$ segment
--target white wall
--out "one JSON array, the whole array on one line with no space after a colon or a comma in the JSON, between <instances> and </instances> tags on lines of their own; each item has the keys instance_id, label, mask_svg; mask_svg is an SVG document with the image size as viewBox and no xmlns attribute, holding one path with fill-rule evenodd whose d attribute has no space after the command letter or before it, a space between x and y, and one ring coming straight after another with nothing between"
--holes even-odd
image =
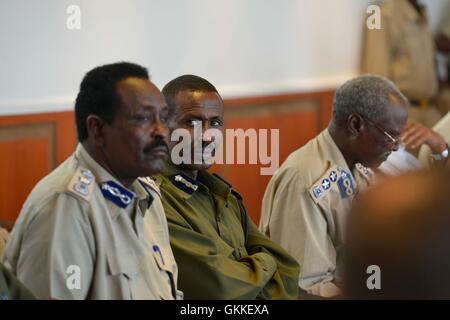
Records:
<instances>
[{"instance_id":1,"label":"white wall","mask_svg":"<svg viewBox=\"0 0 450 320\"><path fill-rule=\"evenodd\" d=\"M294 91L315 90L334 87L358 72L361 32L368 0L37 0L0 0L0 115L17 114L72 109L78 86L85 72L97 65L123 60L139 63L149 68L153 80L160 88L169 80L184 73L194 73L205 77L215 84L225 97L272 94ZM424 2L428 5L432 24L436 26L450 0L429 0ZM73 4L81 7L81 30L66 29L67 7Z\"/></svg>"}]
</instances>

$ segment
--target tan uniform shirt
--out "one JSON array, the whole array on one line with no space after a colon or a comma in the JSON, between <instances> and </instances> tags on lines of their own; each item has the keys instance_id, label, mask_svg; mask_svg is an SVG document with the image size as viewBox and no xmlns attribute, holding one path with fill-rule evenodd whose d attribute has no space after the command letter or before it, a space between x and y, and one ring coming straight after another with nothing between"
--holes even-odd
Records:
<instances>
[{"instance_id":1,"label":"tan uniform shirt","mask_svg":"<svg viewBox=\"0 0 450 320\"><path fill-rule=\"evenodd\" d=\"M381 29L365 30L365 37L363 49L362 72L382 75L393 81L408 98L414 100L432 99L437 95L438 85L434 56L435 52L433 37L426 18L422 17L412 5L406 0L388 0L380 3L381 11Z\"/></svg>"},{"instance_id":2,"label":"tan uniform shirt","mask_svg":"<svg viewBox=\"0 0 450 320\"><path fill-rule=\"evenodd\" d=\"M176 289L177 275L177 268L169 242L168 228L157 187L146 179L136 180L129 189L125 188L92 158L80 144L76 152L55 170L37 184L25 203L8 241L5 256L5 264L38 298L71 299L173 299L183 294Z\"/></svg>"},{"instance_id":3,"label":"tan uniform shirt","mask_svg":"<svg viewBox=\"0 0 450 320\"><path fill-rule=\"evenodd\" d=\"M301 288L311 294L329 297L340 293L339 285L341 281L342 263L342 251L345 240L347 218L353 198L360 188L367 186L370 182L373 175L372 171L358 164L353 173L349 169L341 153L326 129L319 135L303 147L292 153L272 178L265 192L262 205L262 213L259 229L286 249L289 253L295 257L301 266L299 284Z\"/></svg>"}]
</instances>

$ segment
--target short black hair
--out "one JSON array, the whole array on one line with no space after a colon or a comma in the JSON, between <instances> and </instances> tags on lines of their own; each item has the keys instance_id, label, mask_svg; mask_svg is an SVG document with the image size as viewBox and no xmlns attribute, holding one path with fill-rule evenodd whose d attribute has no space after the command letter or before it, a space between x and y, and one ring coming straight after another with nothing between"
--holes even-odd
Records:
<instances>
[{"instance_id":1,"label":"short black hair","mask_svg":"<svg viewBox=\"0 0 450 320\"><path fill-rule=\"evenodd\" d=\"M123 79L130 77L149 79L149 75L147 69L137 64L126 62L118 62L97 67L89 71L84 77L80 85L80 89L75 102L75 113L78 139L81 143L88 138L88 134L86 120L89 115L94 114L100 117L110 124L114 120L118 107L121 102L116 91L116 84Z\"/></svg>"},{"instance_id":2,"label":"short black hair","mask_svg":"<svg viewBox=\"0 0 450 320\"><path fill-rule=\"evenodd\" d=\"M178 77L172 80L165 85L162 90L162 94L164 95L169 111L169 115L173 115L175 107L176 107L175 100L176 95L181 91L191 91L210 92L214 92L219 94L216 88L207 80L198 76L190 74L186 74Z\"/></svg>"}]
</instances>

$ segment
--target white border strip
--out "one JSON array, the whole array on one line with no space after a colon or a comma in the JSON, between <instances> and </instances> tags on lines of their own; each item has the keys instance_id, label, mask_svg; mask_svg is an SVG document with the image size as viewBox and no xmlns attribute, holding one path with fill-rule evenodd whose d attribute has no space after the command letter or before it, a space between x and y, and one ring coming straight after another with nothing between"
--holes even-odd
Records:
<instances>
[{"instance_id":1,"label":"white border strip","mask_svg":"<svg viewBox=\"0 0 450 320\"><path fill-rule=\"evenodd\" d=\"M310 79L306 80L302 79L273 83L227 86L217 87L223 98L227 99L277 95L278 94L295 93L312 92L336 89L339 85L356 75L346 75L342 76ZM74 98L59 98L57 99L15 101L4 101L0 102L0 116L35 114L55 112L72 111L74 108Z\"/></svg>"}]
</instances>

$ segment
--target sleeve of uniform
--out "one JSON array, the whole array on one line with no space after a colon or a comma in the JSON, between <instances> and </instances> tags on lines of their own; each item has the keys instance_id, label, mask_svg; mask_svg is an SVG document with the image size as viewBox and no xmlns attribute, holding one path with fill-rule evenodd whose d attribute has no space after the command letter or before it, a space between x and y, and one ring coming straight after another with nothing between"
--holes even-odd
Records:
<instances>
[{"instance_id":1,"label":"sleeve of uniform","mask_svg":"<svg viewBox=\"0 0 450 320\"><path fill-rule=\"evenodd\" d=\"M392 36L389 18L384 9L382 9L381 22L381 29L370 29L364 24L364 32L361 69L362 73L369 73L384 76L389 78L390 76L391 57L390 38Z\"/></svg>"},{"instance_id":2,"label":"sleeve of uniform","mask_svg":"<svg viewBox=\"0 0 450 320\"><path fill-rule=\"evenodd\" d=\"M308 187L302 185L301 178L297 172L299 170L294 169L283 172L283 176L270 183L263 200L263 216L271 218L262 225L264 231L273 240L278 243L294 257L300 265L300 273L299 286L308 293L327 297L337 295L341 292L334 282L333 273L336 267L336 252L327 230L327 220L321 208L315 204L308 191Z\"/></svg>"},{"instance_id":3,"label":"sleeve of uniform","mask_svg":"<svg viewBox=\"0 0 450 320\"><path fill-rule=\"evenodd\" d=\"M16 272L18 279L24 283L39 299L83 299L87 296L92 278L95 252L93 234L86 213L88 206L86 202L66 193L59 193L52 197L41 206L35 209L37 211L34 217L21 232L23 232L20 252L17 258ZM14 246L15 242L10 244Z\"/></svg>"},{"instance_id":4,"label":"sleeve of uniform","mask_svg":"<svg viewBox=\"0 0 450 320\"><path fill-rule=\"evenodd\" d=\"M2 300L6 299L11 300L33 300L35 299L31 292L20 283L11 272L7 269L0 263L0 299Z\"/></svg>"},{"instance_id":5,"label":"sleeve of uniform","mask_svg":"<svg viewBox=\"0 0 450 320\"><path fill-rule=\"evenodd\" d=\"M275 259L277 266L276 272L260 293L257 298L270 300L275 299L297 299L299 291L298 288L299 266L295 259L290 255L280 246L260 232L254 223L249 218L249 230L247 247L247 252L251 255L261 252L265 252Z\"/></svg>"},{"instance_id":6,"label":"sleeve of uniform","mask_svg":"<svg viewBox=\"0 0 450 320\"><path fill-rule=\"evenodd\" d=\"M172 208L165 208L167 217L171 244L179 269L179 275L178 279L180 288L188 299L222 299L226 300L241 299L255 299L261 291L272 278L277 270L277 263L273 257L266 252L259 252L237 261L230 257L233 251L224 241L222 245L229 248L229 255L220 254L214 242L204 235L195 231L186 224L174 219L175 215ZM194 276L193 270L198 270L198 276Z\"/></svg>"}]
</instances>

